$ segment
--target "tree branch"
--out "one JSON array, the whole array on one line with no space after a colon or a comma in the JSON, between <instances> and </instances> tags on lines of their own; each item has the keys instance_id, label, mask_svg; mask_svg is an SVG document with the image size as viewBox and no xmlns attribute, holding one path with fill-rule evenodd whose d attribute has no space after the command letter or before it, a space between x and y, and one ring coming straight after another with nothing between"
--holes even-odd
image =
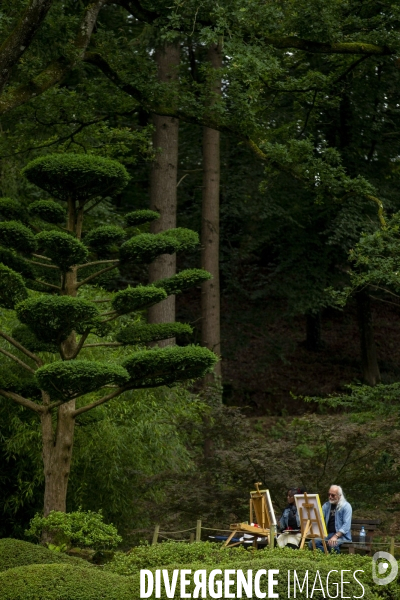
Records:
<instances>
[{"instance_id":1,"label":"tree branch","mask_svg":"<svg viewBox=\"0 0 400 600\"><path fill-rule=\"evenodd\" d=\"M54 269L58 269L59 271L59 267L55 265L53 265L42 263L25 258L26 262L46 268Z\"/></svg>"},{"instance_id":2,"label":"tree branch","mask_svg":"<svg viewBox=\"0 0 400 600\"><path fill-rule=\"evenodd\" d=\"M129 389L129 385L121 387L106 396L105 396L100 399L80 408L76 410L72 413L72 417L76 417L114 398L121 394Z\"/></svg>"},{"instance_id":3,"label":"tree branch","mask_svg":"<svg viewBox=\"0 0 400 600\"><path fill-rule=\"evenodd\" d=\"M76 285L76 289L77 289L83 285L96 278L96 277L117 267L119 263L119 261L118 260L118 264L102 269L99 271L89 276L85 279L80 282Z\"/></svg>"},{"instance_id":4,"label":"tree branch","mask_svg":"<svg viewBox=\"0 0 400 600\"><path fill-rule=\"evenodd\" d=\"M73 359L77 357L83 346L83 345L87 338L90 332L90 331L88 328L82 335L76 349L74 353L70 359Z\"/></svg>"},{"instance_id":5,"label":"tree branch","mask_svg":"<svg viewBox=\"0 0 400 600\"><path fill-rule=\"evenodd\" d=\"M88 3L84 16L80 23L76 37L73 43L75 51L67 54L73 58L61 57L50 63L48 67L27 83L11 90L0 97L0 115L4 114L14 108L45 92L45 91L61 81L65 76L83 57L90 40L97 17L102 7L106 4L108 0L96 0ZM32 0L32 3L40 2L40 0ZM41 0L44 2L49 0Z\"/></svg>"},{"instance_id":6,"label":"tree branch","mask_svg":"<svg viewBox=\"0 0 400 600\"><path fill-rule=\"evenodd\" d=\"M123 346L123 344L118 342L107 342L109 343L104 342L106 343L101 343L87 344L83 346L83 348L96 347L106 346L109 347L118 347Z\"/></svg>"},{"instance_id":7,"label":"tree branch","mask_svg":"<svg viewBox=\"0 0 400 600\"><path fill-rule=\"evenodd\" d=\"M4 349L0 347L0 353L1 353L8 357L33 374L35 373L35 370L31 368L31 367L11 353Z\"/></svg>"},{"instance_id":8,"label":"tree branch","mask_svg":"<svg viewBox=\"0 0 400 600\"><path fill-rule=\"evenodd\" d=\"M36 280L32 280L36 283L38 283L56 290L60 291L61 289L61 287L45 282L38 280L34 279Z\"/></svg>"},{"instance_id":9,"label":"tree branch","mask_svg":"<svg viewBox=\"0 0 400 600\"><path fill-rule=\"evenodd\" d=\"M353 42L327 43L306 40L293 36L274 37L266 36L263 39L274 47L280 49L299 49L310 53L331 54L346 54L377 55L391 55L396 52L387 46L380 46L372 44L360 42Z\"/></svg>"},{"instance_id":10,"label":"tree branch","mask_svg":"<svg viewBox=\"0 0 400 600\"><path fill-rule=\"evenodd\" d=\"M11 399L17 403L31 409L35 412L39 414L43 413L45 411L45 407L43 407L30 400L23 397L16 393L0 389L0 395L9 399Z\"/></svg>"},{"instance_id":11,"label":"tree branch","mask_svg":"<svg viewBox=\"0 0 400 600\"><path fill-rule=\"evenodd\" d=\"M114 263L119 262L119 259L111 259L109 260L101 260L88 263L84 264L77 265L77 270L83 268L91 266L93 266L101 264Z\"/></svg>"},{"instance_id":12,"label":"tree branch","mask_svg":"<svg viewBox=\"0 0 400 600\"><path fill-rule=\"evenodd\" d=\"M25 51L30 45L35 35L45 18L52 4L53 0L30 0L29 4L22 15L14 29L0 47L0 92L3 90L9 78L11 69L15 66Z\"/></svg>"},{"instance_id":13,"label":"tree branch","mask_svg":"<svg viewBox=\"0 0 400 600\"><path fill-rule=\"evenodd\" d=\"M43 365L43 361L35 354L31 352L22 345L16 340L7 334L2 331L0 331L0 336L2 337L11 344L23 353L34 361L38 366L42 366Z\"/></svg>"}]
</instances>

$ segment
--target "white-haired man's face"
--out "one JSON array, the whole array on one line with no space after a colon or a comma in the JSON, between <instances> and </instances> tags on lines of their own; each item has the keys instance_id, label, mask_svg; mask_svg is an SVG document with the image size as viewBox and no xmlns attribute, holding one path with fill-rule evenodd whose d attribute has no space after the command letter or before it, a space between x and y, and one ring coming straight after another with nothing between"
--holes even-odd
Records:
<instances>
[{"instance_id":1,"label":"white-haired man's face","mask_svg":"<svg viewBox=\"0 0 400 600\"><path fill-rule=\"evenodd\" d=\"M329 501L332 504L336 504L338 503L340 499L339 490L337 486L331 486L328 493Z\"/></svg>"}]
</instances>

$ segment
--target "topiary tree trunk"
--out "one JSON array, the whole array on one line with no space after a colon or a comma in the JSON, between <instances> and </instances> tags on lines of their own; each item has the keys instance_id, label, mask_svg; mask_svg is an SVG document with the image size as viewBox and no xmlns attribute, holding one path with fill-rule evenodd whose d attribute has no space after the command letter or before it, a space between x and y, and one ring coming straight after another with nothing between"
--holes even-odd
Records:
<instances>
[{"instance_id":1,"label":"topiary tree trunk","mask_svg":"<svg viewBox=\"0 0 400 600\"><path fill-rule=\"evenodd\" d=\"M198 235L188 229L174 229L158 234L138 233L138 227L159 217L158 213L147 209L126 214L126 228L109 225L84 230L84 215L103 198L117 194L126 184L129 177L124 167L115 161L94 156L65 154L42 157L31 162L22 172L29 180L52 195L57 200L42 200L31 203L27 212L13 199L0 199L0 307L14 310L20 324L12 332L0 331L8 347L0 347L0 352L26 374L23 378L4 372L0 377L0 395L35 412L41 420L45 485L44 513L66 510L66 496L72 456L75 423L81 415L129 390L173 384L178 381L200 377L213 368L218 357L205 348L191 346L136 350L128 353L122 361L112 353L116 347L142 345L192 331L190 326L180 323L140 325L134 317L136 313L209 278L210 274L200 269L190 269L146 286L128 287L101 300L100 304L79 297L83 286L101 282L101 278L126 263L150 264L159 255L185 251L198 245ZM101 347L103 351L99 360L88 359L85 348ZM118 319L124 315L124 327L118 326Z\"/></svg>"}]
</instances>

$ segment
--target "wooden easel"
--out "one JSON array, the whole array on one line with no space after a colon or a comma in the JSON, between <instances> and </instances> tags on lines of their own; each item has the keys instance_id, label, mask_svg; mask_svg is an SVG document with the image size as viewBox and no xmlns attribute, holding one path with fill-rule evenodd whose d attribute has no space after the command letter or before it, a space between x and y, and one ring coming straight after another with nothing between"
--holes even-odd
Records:
<instances>
[{"instance_id":1,"label":"wooden easel","mask_svg":"<svg viewBox=\"0 0 400 600\"><path fill-rule=\"evenodd\" d=\"M320 537L326 555L328 552L325 540L325 533L321 521L321 517L314 504L310 503L307 496L307 493L304 493L305 503L301 506L299 511L301 531L301 538L300 549L303 549L305 544L306 538L311 539L313 550L316 551L315 539ZM318 532L314 532L316 528Z\"/></svg>"},{"instance_id":2,"label":"wooden easel","mask_svg":"<svg viewBox=\"0 0 400 600\"><path fill-rule=\"evenodd\" d=\"M272 521L266 502L266 496L267 490L260 490L259 487L261 483L259 482L255 483L256 490L250 492L250 518L249 523L254 522L254 516L259 527L252 526L247 523L238 523L229 525L232 531L224 545L228 546L232 538L239 533L249 533L255 535L253 545L257 547L257 537L268 537L270 547L274 543L275 531L275 525ZM230 547L240 544L242 542L236 542Z\"/></svg>"}]
</instances>

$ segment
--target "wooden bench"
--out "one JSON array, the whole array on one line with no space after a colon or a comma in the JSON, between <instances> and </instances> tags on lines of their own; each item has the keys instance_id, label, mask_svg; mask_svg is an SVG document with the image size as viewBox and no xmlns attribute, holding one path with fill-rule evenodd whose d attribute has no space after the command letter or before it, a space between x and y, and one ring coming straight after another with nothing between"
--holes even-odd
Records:
<instances>
[{"instance_id":1,"label":"wooden bench","mask_svg":"<svg viewBox=\"0 0 400 600\"><path fill-rule=\"evenodd\" d=\"M355 554L355 550L357 549L361 550L367 554L371 554L372 550L372 541L375 531L378 530L381 522L380 520L376 520L353 518L351 526L352 534L352 542L344 543L340 546L341 550L348 549L348 554ZM363 525L366 533L365 542L364 546L359 545L360 539L359 533Z\"/></svg>"}]
</instances>

